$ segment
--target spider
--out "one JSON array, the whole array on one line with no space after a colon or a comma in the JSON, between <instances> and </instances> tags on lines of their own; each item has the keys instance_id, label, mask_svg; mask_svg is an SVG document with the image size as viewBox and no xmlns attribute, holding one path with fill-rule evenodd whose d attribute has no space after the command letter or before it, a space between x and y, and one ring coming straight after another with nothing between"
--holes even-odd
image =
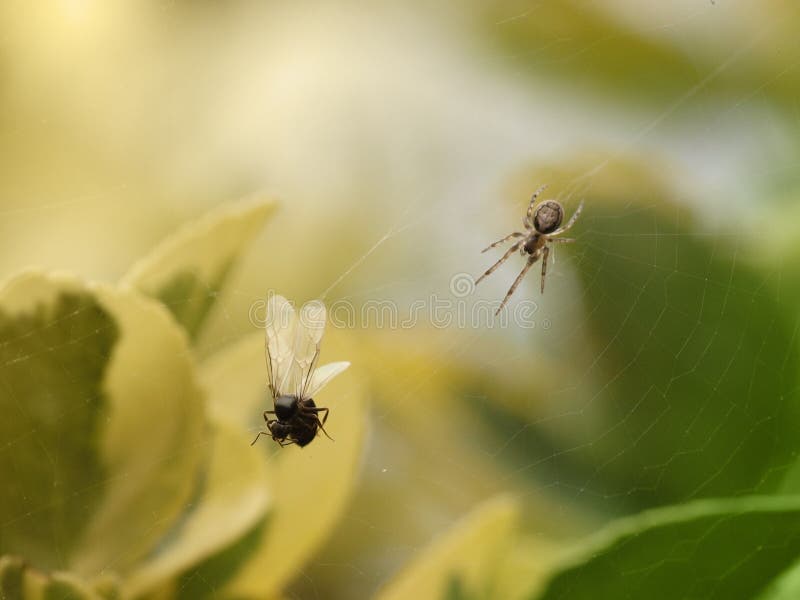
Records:
<instances>
[{"instance_id":1,"label":"spider","mask_svg":"<svg viewBox=\"0 0 800 600\"><path fill-rule=\"evenodd\" d=\"M539 195L546 189L546 185L540 187L532 196L526 215L523 219L524 232L514 232L484 249L483 253L515 238L522 238L510 247L503 256L482 275L476 280L476 285L493 272L518 249L523 256L527 256L527 262L507 293L495 315L499 314L515 291L519 284L533 265L542 257L541 286L541 293L544 293L545 280L551 243L571 243L576 240L569 238L556 238L572 227L582 212L583 201L564 227L560 227L565 214L563 206L555 200L545 200L537 205L536 201Z\"/></svg>"}]
</instances>

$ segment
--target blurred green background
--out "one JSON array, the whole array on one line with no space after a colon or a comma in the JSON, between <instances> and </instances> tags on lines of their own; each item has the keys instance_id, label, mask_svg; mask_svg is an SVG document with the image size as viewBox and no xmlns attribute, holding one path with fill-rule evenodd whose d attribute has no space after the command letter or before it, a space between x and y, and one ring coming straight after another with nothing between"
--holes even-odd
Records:
<instances>
[{"instance_id":1,"label":"blurred green background","mask_svg":"<svg viewBox=\"0 0 800 600\"><path fill-rule=\"evenodd\" d=\"M531 193L543 183L570 215L583 200L585 209L571 234L578 243L557 248L543 297L534 268L510 302L535 301L535 328L470 323L437 327L423 316L412 328L395 329L362 323L328 332L333 350L322 360L350 359L368 402L363 444L353 450L357 466L333 516L276 592L287 598L410 597L685 598L791 598L791 565L800 555L793 492L800 490L799 310L800 269L800 4L781 0L419 2L229 2L57 0L39 3L5 0L0 6L0 274L5 279L31 264L112 283L178 226L230 201L264 194L278 206L231 274L196 342L196 361L202 365L254 332L249 309L271 289L299 302L319 297L330 303L394 302L402 318L416 302L454 298L450 283L461 274L479 275L493 260L479 250L519 226ZM424 550L479 507L509 498L516 515L509 561L485 575L468 566L441 568L427 592L403 588L403 577L424 586ZM501 299L523 263L516 255L463 302ZM616 530L618 519L641 547L622 558L596 538ZM0 441L4 464L24 464L18 439L36 428L27 424ZM678 510L687 530L652 531L649 509ZM587 538L607 549L611 567L572 555ZM218 588L197 579L176 589L188 597L215 596ZM245 438L259 426L261 407L247 405ZM758 546L782 549L781 555L751 560ZM748 515L728 538L718 523ZM698 580L674 588L685 563ZM21 509L7 509L0 529L18 521ZM492 544L452 538L453 547ZM25 554L19 547L0 545L0 553ZM330 397L331 421L336 419L338 399ZM439 555L459 555L444 543ZM212 409L225 417L225 399ZM259 362L252 377L267 377ZM308 478L287 484L303 490Z\"/></svg>"}]
</instances>

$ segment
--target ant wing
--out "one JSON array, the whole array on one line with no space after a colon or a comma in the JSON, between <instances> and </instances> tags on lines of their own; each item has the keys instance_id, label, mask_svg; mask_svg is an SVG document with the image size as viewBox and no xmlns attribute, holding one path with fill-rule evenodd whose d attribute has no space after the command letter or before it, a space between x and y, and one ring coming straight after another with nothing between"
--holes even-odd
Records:
<instances>
[{"instance_id":1,"label":"ant wing","mask_svg":"<svg viewBox=\"0 0 800 600\"><path fill-rule=\"evenodd\" d=\"M278 295L270 295L267 302L265 329L265 349L271 392L276 396L286 391L285 384L290 376L294 346L295 333L298 327L298 320L293 307L287 299Z\"/></svg>"},{"instance_id":2,"label":"ant wing","mask_svg":"<svg viewBox=\"0 0 800 600\"><path fill-rule=\"evenodd\" d=\"M321 339L323 335L326 322L326 310L324 304L320 301L314 301L305 304L300 310L299 319L294 334L292 357L292 363L283 389L290 391L297 397L305 397L304 393L319 356Z\"/></svg>"},{"instance_id":3,"label":"ant wing","mask_svg":"<svg viewBox=\"0 0 800 600\"><path fill-rule=\"evenodd\" d=\"M340 362L330 363L320 367L312 372L303 397L313 398L317 393L335 377L344 371L350 366L349 362L344 361Z\"/></svg>"}]
</instances>

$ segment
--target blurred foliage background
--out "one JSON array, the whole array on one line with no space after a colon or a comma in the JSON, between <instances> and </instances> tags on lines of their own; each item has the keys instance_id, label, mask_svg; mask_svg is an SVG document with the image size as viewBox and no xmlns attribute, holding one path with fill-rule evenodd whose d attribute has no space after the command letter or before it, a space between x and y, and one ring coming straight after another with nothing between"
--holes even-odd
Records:
<instances>
[{"instance_id":1,"label":"blurred foliage background","mask_svg":"<svg viewBox=\"0 0 800 600\"><path fill-rule=\"evenodd\" d=\"M516 1L441 3L373 2L230 2L54 0L45 4L6 0L0 8L0 277L33 265L142 291L163 301L192 337L191 365L184 364L188 346L163 346L176 370L197 368L198 404L221 426L219 438L249 441L265 407L262 343L250 320L252 305L272 289L299 302L322 296L329 303L394 302L402 317L417 302L453 298L450 281L461 273L479 274L492 262L480 249L518 227L532 192L544 182L570 213L584 200L574 245L557 249L544 297L534 268L511 302L536 301L535 328L435 326L423 317L413 328L393 329L364 324L328 332L322 360L350 359L354 371L326 393L336 440L278 458L271 443L254 448L282 487L319 504L321 515L304 536L291 526L270 541L286 562L278 568L229 558L254 554L250 545L291 502L267 484L268 499L246 485L263 467L241 460L241 473L185 455L184 467L238 483L201 531L226 529L225 504L244 516L234 535L165 568L147 542L128 558L157 557L146 569L96 562L57 561L27 538L25 500L6 505L0 518L0 553L89 578L95 592L119 577L123 595L315 598L411 597L470 598L792 598L797 582L800 427L798 309L800 285L800 5L787 0L642 2ZM172 264L149 251L176 228L237 199L261 194L275 200L273 213L241 213L244 228L181 243ZM4 407L15 415L27 401L70 402L71 373L84 359L69 361L46 395L15 387L16 377L35 372L10 351L24 324L4 328ZM0 461L6 483L40 464L26 449L42 426L32 417L1 426ZM198 498L197 483L171 481L174 502L149 514L159 532ZM464 302L500 299L523 264L514 257ZM54 282L85 304L87 292L113 315L128 314L126 294ZM107 479L101 463L72 478L79 522L97 506L82 490ZM206 277L159 289L161 273L195 260ZM73 322L64 339L42 339L41 347L55 350L106 328ZM11 311L43 293L12 291L4 306ZM72 521L51 544L67 549ZM95 356L114 342L113 335L91 347ZM213 444L185 432L194 448ZM95 555L115 551L96 540ZM348 425L336 436L337 411ZM131 437L129 453L148 442Z\"/></svg>"}]
</instances>

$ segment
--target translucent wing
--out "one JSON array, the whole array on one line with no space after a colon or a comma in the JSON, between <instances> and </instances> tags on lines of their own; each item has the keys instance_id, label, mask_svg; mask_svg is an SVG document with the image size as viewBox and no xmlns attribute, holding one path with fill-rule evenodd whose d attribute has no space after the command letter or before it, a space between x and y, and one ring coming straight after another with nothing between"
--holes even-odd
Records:
<instances>
[{"instance_id":1,"label":"translucent wing","mask_svg":"<svg viewBox=\"0 0 800 600\"><path fill-rule=\"evenodd\" d=\"M289 394L299 397L307 397L307 392L318 356L321 339L323 335L327 316L324 304L320 301L309 302L302 307L298 315L289 301L278 295L268 298L265 329L266 333L266 351L270 384L275 395Z\"/></svg>"},{"instance_id":2,"label":"translucent wing","mask_svg":"<svg viewBox=\"0 0 800 600\"><path fill-rule=\"evenodd\" d=\"M271 295L268 299L267 304L265 328L266 341L265 346L267 357L267 367L271 386L273 394L278 395L287 391L283 384L289 379L292 368L294 345L294 341L298 327L298 320L293 307L286 298L276 295Z\"/></svg>"},{"instance_id":3,"label":"translucent wing","mask_svg":"<svg viewBox=\"0 0 800 600\"><path fill-rule=\"evenodd\" d=\"M305 394L306 397L313 397L328 383L335 377L344 371L350 366L350 362L336 362L324 365L314 370L309 380Z\"/></svg>"},{"instance_id":4,"label":"translucent wing","mask_svg":"<svg viewBox=\"0 0 800 600\"><path fill-rule=\"evenodd\" d=\"M295 389L297 397L307 397L306 390L311 376L315 368L319 355L321 339L323 335L327 316L324 304L320 301L314 301L306 304L302 307L299 317L299 326L295 336L294 355L294 371L290 389Z\"/></svg>"}]
</instances>

